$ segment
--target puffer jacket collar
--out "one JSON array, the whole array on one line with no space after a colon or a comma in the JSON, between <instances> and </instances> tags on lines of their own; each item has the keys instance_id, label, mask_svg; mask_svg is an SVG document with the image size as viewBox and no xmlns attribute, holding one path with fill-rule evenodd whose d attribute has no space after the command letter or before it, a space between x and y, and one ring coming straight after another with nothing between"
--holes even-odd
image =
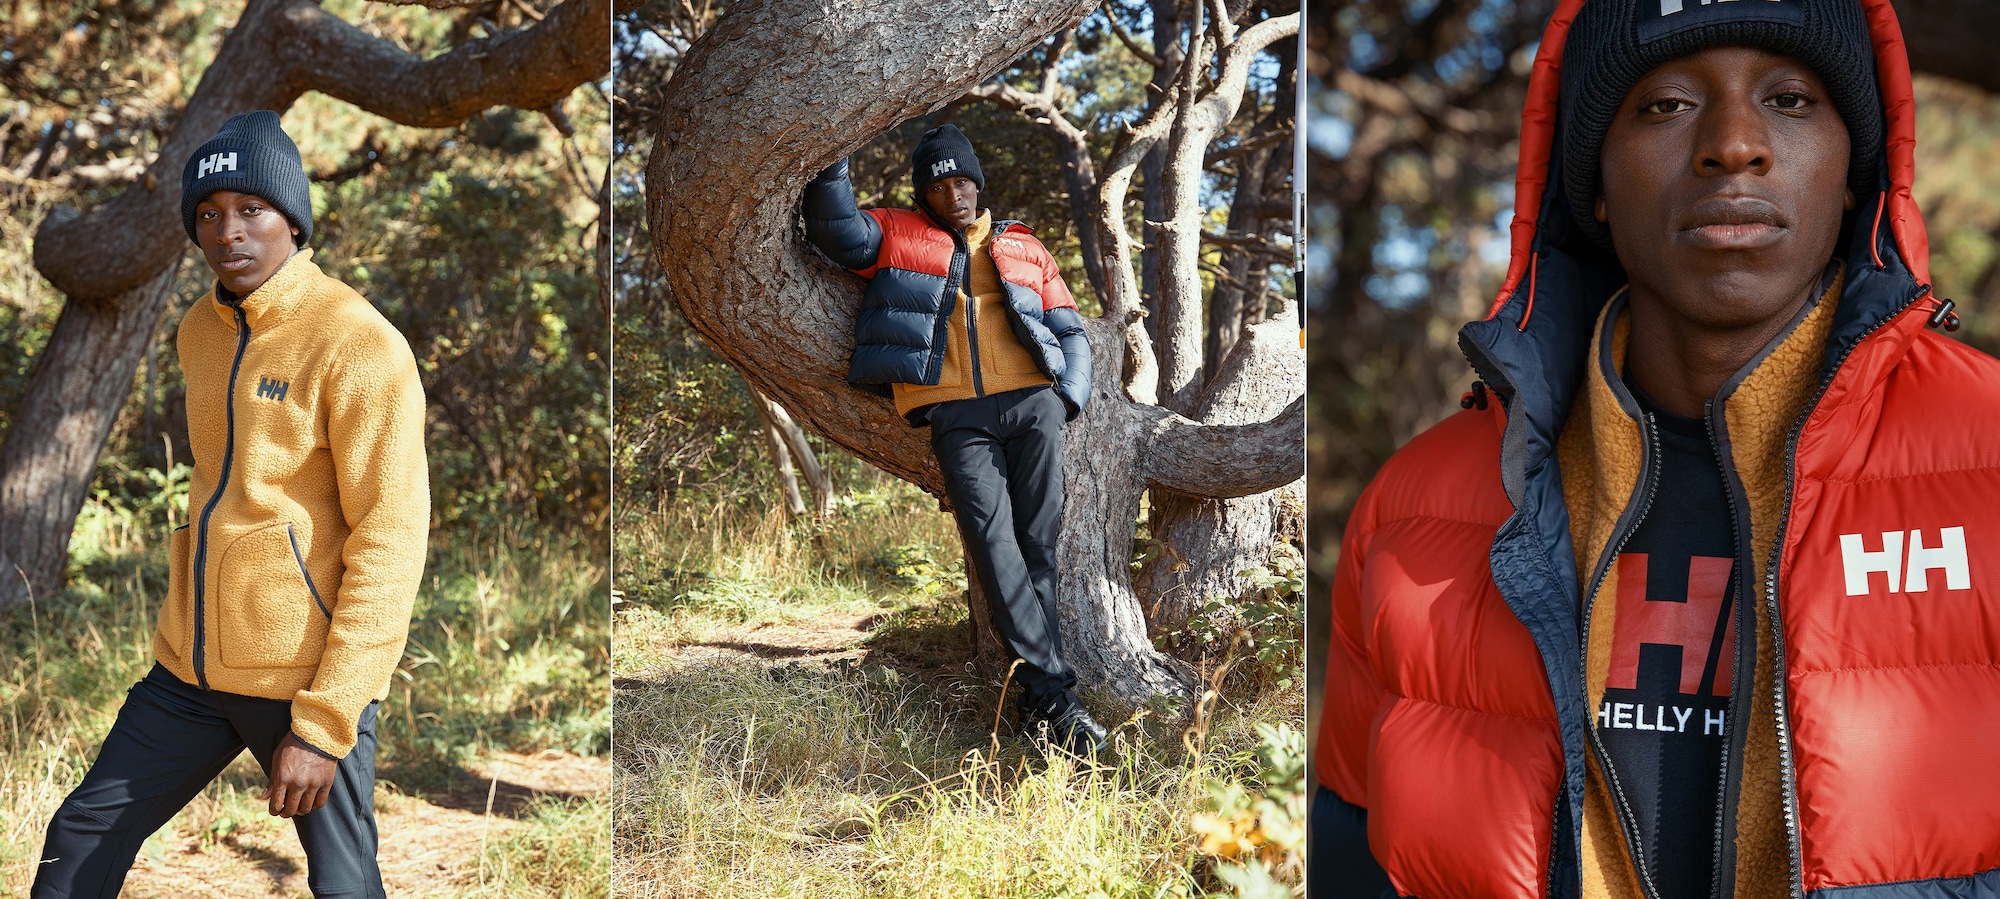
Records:
<instances>
[{"instance_id":1,"label":"puffer jacket collar","mask_svg":"<svg viewBox=\"0 0 2000 899\"><path fill-rule=\"evenodd\" d=\"M1477 373L1507 407L1501 450L1502 486L1515 511L1497 533L1489 554L1492 576L1507 604L1531 634L1540 654L1558 716L1563 757L1563 788L1557 803L1549 880L1551 897L1580 896L1579 850L1588 713L1582 679L1579 579L1556 459L1556 440L1584 382L1594 324L1605 303L1626 281L1618 263L1568 226L1556 139L1561 60L1568 29L1586 0L1561 0L1538 47L1524 109L1508 275L1487 317L1462 327L1458 343ZM1818 404L1837 405L1865 396L1891 372L1929 319L1949 314L1940 304L1917 302L1930 294L1927 236L1911 191L1914 175L1914 104L1901 32L1889 0L1862 0L1874 38L1877 74L1885 107L1886 142L1881 189L1874 197L1858 197L1842 251L1848 274L1835 308Z\"/></svg>"}]
</instances>

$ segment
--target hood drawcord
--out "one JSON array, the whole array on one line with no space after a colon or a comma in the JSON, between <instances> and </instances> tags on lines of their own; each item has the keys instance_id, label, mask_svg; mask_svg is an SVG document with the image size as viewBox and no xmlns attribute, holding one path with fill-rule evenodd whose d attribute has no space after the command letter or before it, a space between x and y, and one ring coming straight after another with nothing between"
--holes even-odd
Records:
<instances>
[{"instance_id":1,"label":"hood drawcord","mask_svg":"<svg viewBox=\"0 0 2000 899\"><path fill-rule=\"evenodd\" d=\"M1462 409L1476 409L1483 410L1488 409L1488 389L1482 380L1474 380L1469 391L1462 395L1460 405Z\"/></svg>"}]
</instances>

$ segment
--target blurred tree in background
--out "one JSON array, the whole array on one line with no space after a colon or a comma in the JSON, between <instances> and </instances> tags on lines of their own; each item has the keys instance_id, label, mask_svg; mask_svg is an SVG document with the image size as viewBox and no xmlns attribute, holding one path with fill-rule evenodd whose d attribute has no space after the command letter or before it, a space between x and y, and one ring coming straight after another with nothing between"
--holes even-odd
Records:
<instances>
[{"instance_id":1,"label":"blurred tree in background","mask_svg":"<svg viewBox=\"0 0 2000 899\"><path fill-rule=\"evenodd\" d=\"M307 92L283 110L283 126L299 145L313 187L315 263L368 298L411 341L425 386L435 527L458 538L470 532L509 543L602 544L608 520L608 296L600 284L599 231L610 222L603 200L609 132L607 86L588 82L540 112L497 106L445 127L406 127L320 92ZM39 272L29 254L38 230L57 205L87 209L179 176L179 161L157 157L243 8L182 0L81 0L0 6L11 26L0 40L0 193L6 204L0 252L0 433L12 433L42 351L69 299ZM214 282L198 252L180 237L178 274L96 466L93 496L134 505L147 501L168 469L189 463L181 379L171 342L182 315ZM426 60L483 38L506 42L554 15L555 3L476 3L444 11L344 0L329 0L323 10L367 35Z\"/></svg>"},{"instance_id":2,"label":"blurred tree in background","mask_svg":"<svg viewBox=\"0 0 2000 899\"><path fill-rule=\"evenodd\" d=\"M1530 67L1554 0L1328 0L1309 10L1309 264L1308 591L1318 604L1327 596L1349 508L1393 450L1453 411L1474 377L1455 344L1460 324L1484 316L1505 274L1521 111ZM1896 0L1917 78L1917 199L1927 219L1938 295L1956 299L1966 324L1955 336L1989 352L2000 351L2000 321L1980 312L2000 308L2000 95L2000 69L1981 59L2000 32L2000 5L1957 0ZM1315 616L1309 664L1316 684L1324 656L1325 616Z\"/></svg>"}]
</instances>

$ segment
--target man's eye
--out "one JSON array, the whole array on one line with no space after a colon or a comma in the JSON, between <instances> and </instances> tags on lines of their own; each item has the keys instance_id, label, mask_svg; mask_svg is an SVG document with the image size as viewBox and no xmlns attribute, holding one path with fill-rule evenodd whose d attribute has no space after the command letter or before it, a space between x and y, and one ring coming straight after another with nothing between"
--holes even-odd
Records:
<instances>
[{"instance_id":1,"label":"man's eye","mask_svg":"<svg viewBox=\"0 0 2000 899\"><path fill-rule=\"evenodd\" d=\"M1773 104L1782 109L1801 109L1808 105L1809 101L1803 94L1787 92L1780 94L1773 98Z\"/></svg>"},{"instance_id":2,"label":"man's eye","mask_svg":"<svg viewBox=\"0 0 2000 899\"><path fill-rule=\"evenodd\" d=\"M1670 114L1682 111L1692 107L1689 102L1680 98L1666 98L1649 103L1643 111L1659 114Z\"/></svg>"}]
</instances>

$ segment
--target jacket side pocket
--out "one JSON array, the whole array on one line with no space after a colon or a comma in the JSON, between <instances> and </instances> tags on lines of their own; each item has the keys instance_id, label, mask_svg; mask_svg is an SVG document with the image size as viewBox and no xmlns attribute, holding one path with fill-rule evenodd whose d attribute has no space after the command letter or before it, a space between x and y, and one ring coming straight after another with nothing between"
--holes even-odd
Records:
<instances>
[{"instance_id":1,"label":"jacket side pocket","mask_svg":"<svg viewBox=\"0 0 2000 899\"><path fill-rule=\"evenodd\" d=\"M159 645L184 661L192 656L192 621L193 617L191 579L191 531L186 524L171 531L168 543L168 591L156 618L156 638Z\"/></svg>"},{"instance_id":2,"label":"jacket side pocket","mask_svg":"<svg viewBox=\"0 0 2000 899\"><path fill-rule=\"evenodd\" d=\"M221 555L214 598L218 625L215 644L223 665L233 669L315 668L323 651L330 618L317 598L302 565L303 547L295 547L295 534L290 522L277 522L238 537Z\"/></svg>"}]
</instances>

